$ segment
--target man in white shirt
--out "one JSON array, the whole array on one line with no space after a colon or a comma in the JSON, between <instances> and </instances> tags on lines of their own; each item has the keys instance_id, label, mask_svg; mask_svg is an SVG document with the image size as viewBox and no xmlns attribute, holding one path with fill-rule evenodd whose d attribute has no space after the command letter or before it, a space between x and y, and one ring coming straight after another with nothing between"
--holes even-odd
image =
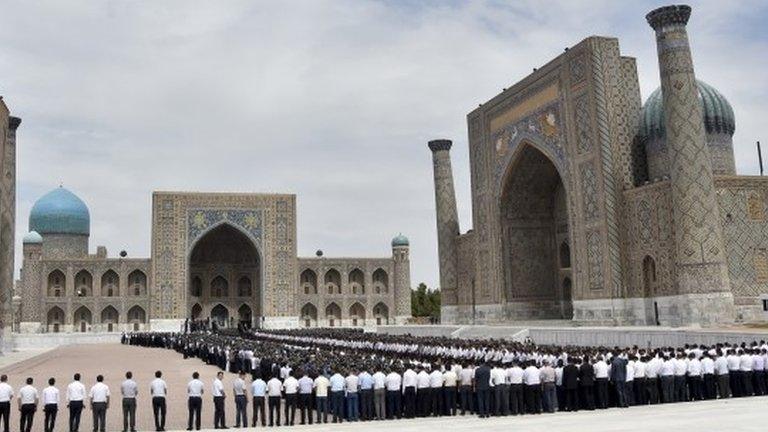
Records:
<instances>
[{"instance_id":1,"label":"man in white shirt","mask_svg":"<svg viewBox=\"0 0 768 432\"><path fill-rule=\"evenodd\" d=\"M662 398L663 403L669 403L674 402L674 381L675 363L675 359L665 356L665 357L660 369L659 374L661 382Z\"/></svg>"},{"instance_id":2,"label":"man in white shirt","mask_svg":"<svg viewBox=\"0 0 768 432\"><path fill-rule=\"evenodd\" d=\"M701 360L701 365L704 389L704 399L712 399L716 398L715 364L709 352L703 352Z\"/></svg>"},{"instance_id":3,"label":"man in white shirt","mask_svg":"<svg viewBox=\"0 0 768 432\"><path fill-rule=\"evenodd\" d=\"M225 400L226 396L222 380L224 376L224 372L220 371L216 373L216 377L213 381L212 386L212 392L214 407L214 429L226 429L225 410Z\"/></svg>"},{"instance_id":4,"label":"man in white shirt","mask_svg":"<svg viewBox=\"0 0 768 432\"><path fill-rule=\"evenodd\" d=\"M281 426L280 415L281 417L280 408L280 404L283 388L283 383L276 377L272 377L267 383L267 388L269 412L269 426L271 427L275 425L275 419L277 420L276 425Z\"/></svg>"},{"instance_id":5,"label":"man in white shirt","mask_svg":"<svg viewBox=\"0 0 768 432\"><path fill-rule=\"evenodd\" d=\"M327 423L327 419L329 410L329 402L328 393L330 385L330 382L326 376L320 374L314 379L315 397L315 402L317 413L317 423Z\"/></svg>"},{"instance_id":6,"label":"man in white shirt","mask_svg":"<svg viewBox=\"0 0 768 432\"><path fill-rule=\"evenodd\" d=\"M593 365L595 376L597 399L597 407L601 409L606 409L608 406L608 375L609 369L607 364L602 355L598 359Z\"/></svg>"},{"instance_id":7,"label":"man in white shirt","mask_svg":"<svg viewBox=\"0 0 768 432\"><path fill-rule=\"evenodd\" d=\"M78 432L80 423L81 415L83 409L86 390L84 385L80 381L81 377L80 373L75 373L72 381L67 388L67 405L69 409L69 432Z\"/></svg>"},{"instance_id":8,"label":"man in white shirt","mask_svg":"<svg viewBox=\"0 0 768 432\"><path fill-rule=\"evenodd\" d=\"M252 381L251 387L251 391L253 399L252 403L253 411L252 427L256 427L258 422L259 416L261 417L261 424L264 428L266 424L265 406L267 385L265 381L258 375L257 378Z\"/></svg>"},{"instance_id":9,"label":"man in white shirt","mask_svg":"<svg viewBox=\"0 0 768 432\"><path fill-rule=\"evenodd\" d=\"M507 380L510 385L510 409L512 415L524 414L525 408L523 377L524 375L524 371L517 361L512 361L512 367L507 369Z\"/></svg>"},{"instance_id":10,"label":"man in white shirt","mask_svg":"<svg viewBox=\"0 0 768 432\"><path fill-rule=\"evenodd\" d=\"M359 420L359 378L354 369L350 371L349 375L345 378L346 388L346 394L347 420L351 422Z\"/></svg>"},{"instance_id":11,"label":"man in white shirt","mask_svg":"<svg viewBox=\"0 0 768 432\"><path fill-rule=\"evenodd\" d=\"M529 412L536 414L540 414L542 411L541 388L540 371L536 366L534 361L529 361L527 366L524 370L523 381L526 386L526 392L527 398L526 402Z\"/></svg>"},{"instance_id":12,"label":"man in white shirt","mask_svg":"<svg viewBox=\"0 0 768 432\"><path fill-rule=\"evenodd\" d=\"M687 381L689 394L687 399L696 401L703 399L703 382L701 361L696 356L696 351L691 351L688 356L687 373Z\"/></svg>"},{"instance_id":13,"label":"man in white shirt","mask_svg":"<svg viewBox=\"0 0 768 432\"><path fill-rule=\"evenodd\" d=\"M90 390L89 396L93 417L93 432L105 432L106 428L106 412L109 407L110 391L107 385L103 383L104 378L103 375L98 375L96 379L96 383Z\"/></svg>"},{"instance_id":14,"label":"man in white shirt","mask_svg":"<svg viewBox=\"0 0 768 432\"><path fill-rule=\"evenodd\" d=\"M431 405L428 410L428 415L437 416L442 415L442 403L444 398L443 391L443 373L436 367L430 374L430 383Z\"/></svg>"},{"instance_id":15,"label":"man in white shirt","mask_svg":"<svg viewBox=\"0 0 768 432\"><path fill-rule=\"evenodd\" d=\"M428 415L431 399L430 382L429 375L422 365L418 374L417 375L417 390L416 394L417 406L417 415L420 417L424 417Z\"/></svg>"},{"instance_id":16,"label":"man in white shirt","mask_svg":"<svg viewBox=\"0 0 768 432\"><path fill-rule=\"evenodd\" d=\"M443 386L445 410L446 415L456 416L456 398L458 378L457 373L452 369L447 369L443 374Z\"/></svg>"},{"instance_id":17,"label":"man in white shirt","mask_svg":"<svg viewBox=\"0 0 768 432\"><path fill-rule=\"evenodd\" d=\"M37 408L38 400L38 391L33 385L33 378L29 377L26 380L26 385L19 389L19 397L18 402L20 414L20 432L30 432L32 426L34 414Z\"/></svg>"},{"instance_id":18,"label":"man in white shirt","mask_svg":"<svg viewBox=\"0 0 768 432\"><path fill-rule=\"evenodd\" d=\"M473 411L473 389L474 367L467 363L462 364L462 365L458 375L459 381L459 392L461 411L461 416L465 415L468 410L471 414Z\"/></svg>"},{"instance_id":19,"label":"man in white shirt","mask_svg":"<svg viewBox=\"0 0 768 432\"><path fill-rule=\"evenodd\" d=\"M413 418L416 413L416 390L418 383L418 375L413 369L409 368L402 374L402 380L403 398L402 402L403 410L403 417L408 418Z\"/></svg>"},{"instance_id":20,"label":"man in white shirt","mask_svg":"<svg viewBox=\"0 0 768 432\"><path fill-rule=\"evenodd\" d=\"M155 373L155 378L150 385L150 391L152 398L152 406L156 431L160 432L165 431L166 414L167 410L166 399L168 391L166 382L162 378L162 372L158 370Z\"/></svg>"},{"instance_id":21,"label":"man in white shirt","mask_svg":"<svg viewBox=\"0 0 768 432\"><path fill-rule=\"evenodd\" d=\"M192 380L187 385L188 407L188 425L187 430L191 432L193 425L193 419L194 421L195 430L200 430L201 422L202 396L204 392L204 384L199 378L199 373L195 371L192 375Z\"/></svg>"},{"instance_id":22,"label":"man in white shirt","mask_svg":"<svg viewBox=\"0 0 768 432\"><path fill-rule=\"evenodd\" d=\"M374 395L373 401L375 417L376 420L384 420L386 413L386 390L385 385L386 377L383 372L379 370L372 374Z\"/></svg>"},{"instance_id":23,"label":"man in white shirt","mask_svg":"<svg viewBox=\"0 0 768 432\"><path fill-rule=\"evenodd\" d=\"M308 424L313 424L312 401L312 393L314 389L314 380L310 378L307 372L303 370L302 377L298 380L299 396L298 405L300 412L300 425Z\"/></svg>"},{"instance_id":24,"label":"man in white shirt","mask_svg":"<svg viewBox=\"0 0 768 432\"><path fill-rule=\"evenodd\" d=\"M293 371L289 368L287 371L287 376L284 380L283 384L283 388L285 395L285 404L284 408L285 412L285 425L292 426L294 425L298 396L298 380L293 375Z\"/></svg>"},{"instance_id":25,"label":"man in white shirt","mask_svg":"<svg viewBox=\"0 0 768 432\"><path fill-rule=\"evenodd\" d=\"M386 418L391 419L395 418L400 419L402 415L402 376L395 370L391 368L385 379L386 395L387 402L386 403Z\"/></svg>"},{"instance_id":26,"label":"man in white shirt","mask_svg":"<svg viewBox=\"0 0 768 432\"><path fill-rule=\"evenodd\" d=\"M55 378L49 378L48 383L50 385L43 390L42 395L43 410L45 415L44 422L44 432L53 432L55 427L55 422L58 410L59 396L59 391L55 386Z\"/></svg>"},{"instance_id":27,"label":"man in white shirt","mask_svg":"<svg viewBox=\"0 0 768 432\"><path fill-rule=\"evenodd\" d=\"M127 432L129 427L131 432L135 432L136 397L138 392L138 387L136 382L132 378L132 372L129 371L125 373L126 379L121 384L122 404L123 424L123 428L122 432Z\"/></svg>"},{"instance_id":28,"label":"man in white shirt","mask_svg":"<svg viewBox=\"0 0 768 432\"><path fill-rule=\"evenodd\" d=\"M0 378L0 418L2 418L3 432L9 432L9 420L11 401L14 395L13 389L7 382L8 376L4 374Z\"/></svg>"},{"instance_id":29,"label":"man in white shirt","mask_svg":"<svg viewBox=\"0 0 768 432\"><path fill-rule=\"evenodd\" d=\"M246 384L244 379L245 375L245 371L241 370L238 375L238 377L233 380L233 393L236 410L236 423L235 427L239 428L242 423L243 428L248 426L247 415L247 397ZM248 364L250 364L249 360Z\"/></svg>"}]
</instances>

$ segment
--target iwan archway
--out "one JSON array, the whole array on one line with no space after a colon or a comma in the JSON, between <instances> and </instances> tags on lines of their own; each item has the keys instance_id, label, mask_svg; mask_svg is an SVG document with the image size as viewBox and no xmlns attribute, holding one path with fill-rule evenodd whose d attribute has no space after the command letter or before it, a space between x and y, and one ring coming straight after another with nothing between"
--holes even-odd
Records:
<instances>
[{"instance_id":1,"label":"iwan archway","mask_svg":"<svg viewBox=\"0 0 768 432\"><path fill-rule=\"evenodd\" d=\"M262 288L263 284L261 255L252 240L238 228L227 223L222 223L208 231L199 238L192 248L189 258L187 282L187 318L191 319L215 321L219 327L234 327L241 325L248 327L257 327L261 325L262 309ZM244 313L246 307L250 313Z\"/></svg>"},{"instance_id":2,"label":"iwan archway","mask_svg":"<svg viewBox=\"0 0 768 432\"><path fill-rule=\"evenodd\" d=\"M568 203L565 187L558 169L546 155L531 144L521 143L509 166L502 186L499 203L502 238L502 264L505 296L508 319L572 319L571 290L571 265L572 261L569 230Z\"/></svg>"}]
</instances>

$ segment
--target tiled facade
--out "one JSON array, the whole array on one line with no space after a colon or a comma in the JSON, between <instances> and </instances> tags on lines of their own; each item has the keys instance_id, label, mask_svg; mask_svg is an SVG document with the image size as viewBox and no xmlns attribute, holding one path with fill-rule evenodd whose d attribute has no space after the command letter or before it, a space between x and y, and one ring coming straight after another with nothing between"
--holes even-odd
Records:
<instances>
[{"instance_id":1,"label":"tiled facade","mask_svg":"<svg viewBox=\"0 0 768 432\"><path fill-rule=\"evenodd\" d=\"M639 128L640 118L653 118L641 103L635 59L620 55L618 39L590 36L468 114L472 201L474 228L467 234L454 233L452 179L448 150L433 149L441 280L455 280L454 295L443 300L443 323L496 322L519 319L563 318L589 324L678 325L707 325L768 318L761 300L768 295L768 244L765 233L766 182L761 178L734 175L732 114L715 117L696 91L730 109L727 100L707 86L698 91L685 29L690 9L673 7L660 9L648 15L649 24L656 29L664 110L655 130L663 130L665 134L644 137Z\"/></svg>"},{"instance_id":2,"label":"tiled facade","mask_svg":"<svg viewBox=\"0 0 768 432\"><path fill-rule=\"evenodd\" d=\"M40 239L25 236L21 277L17 290L22 298L18 329L23 333L54 332L102 332L136 330L179 330L186 319L213 319L225 326L243 324L270 328L312 325L357 326L402 322L410 316L410 269L407 245L393 245L393 256L381 258L296 258L296 196L287 194L261 194L154 192L153 199L151 258L109 258L105 249L99 246L95 255L88 255L88 234L43 234ZM320 282L330 272L335 272L338 291L316 284L317 290L306 290L301 278L305 271L314 271ZM309 323L300 313L310 307L318 311ZM325 311L338 312L336 320L330 322Z\"/></svg>"}]
</instances>

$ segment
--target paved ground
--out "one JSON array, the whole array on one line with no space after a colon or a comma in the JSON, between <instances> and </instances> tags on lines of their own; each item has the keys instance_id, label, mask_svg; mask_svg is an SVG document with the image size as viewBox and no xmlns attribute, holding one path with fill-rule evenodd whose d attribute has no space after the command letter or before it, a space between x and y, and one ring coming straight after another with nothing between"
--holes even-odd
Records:
<instances>
[{"instance_id":1,"label":"paved ground","mask_svg":"<svg viewBox=\"0 0 768 432\"><path fill-rule=\"evenodd\" d=\"M562 413L533 416L497 418L485 420L467 417L424 419L332 425L297 426L291 430L304 431L371 431L424 432L436 430L449 431L482 430L488 432L517 430L551 432L664 430L669 431L716 429L747 431L764 430L768 405L768 397L629 408L624 410L614 409L592 412ZM25 377L32 376L38 388L42 388L48 377L55 376L63 389L75 371L81 372L88 387L95 381L96 374L103 373L115 396L119 395L119 385L126 370L132 370L140 386L138 418L138 429L142 431L153 430L150 400L148 396L148 384L155 369L161 368L171 389L167 430L180 430L186 427L185 386L193 370L200 372L208 389L216 370L194 359L185 360L174 351L111 345L88 345L63 347L0 369L0 373L9 374L12 385L18 390ZM107 415L109 431L122 430L120 404L114 404ZM209 396L204 399L203 414L203 427L212 425L212 404ZM234 409L230 398L227 402L227 424L232 426L234 417ZM91 424L90 411L85 411L81 431L89 432ZM56 431L64 431L67 415L63 412L58 422ZM42 430L42 414L38 412L35 419L34 431ZM14 410L12 416L12 430L18 423L18 413ZM230 374L224 381L228 389L232 378Z\"/></svg>"}]
</instances>

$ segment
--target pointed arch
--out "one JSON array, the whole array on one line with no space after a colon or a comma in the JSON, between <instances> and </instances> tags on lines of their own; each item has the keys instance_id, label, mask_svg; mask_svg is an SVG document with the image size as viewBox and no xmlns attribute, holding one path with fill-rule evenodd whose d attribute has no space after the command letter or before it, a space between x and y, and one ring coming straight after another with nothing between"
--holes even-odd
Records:
<instances>
[{"instance_id":1,"label":"pointed arch","mask_svg":"<svg viewBox=\"0 0 768 432\"><path fill-rule=\"evenodd\" d=\"M192 306L191 311L191 317L194 321L195 320L202 318L202 306L198 303L196 303Z\"/></svg>"},{"instance_id":2,"label":"pointed arch","mask_svg":"<svg viewBox=\"0 0 768 432\"><path fill-rule=\"evenodd\" d=\"M350 290L352 294L365 294L365 277L363 271L358 268L355 268L348 274Z\"/></svg>"},{"instance_id":3,"label":"pointed arch","mask_svg":"<svg viewBox=\"0 0 768 432\"><path fill-rule=\"evenodd\" d=\"M349 316L352 326L364 326L366 318L366 311L364 306L360 302L356 302L350 306L349 311Z\"/></svg>"},{"instance_id":4,"label":"pointed arch","mask_svg":"<svg viewBox=\"0 0 768 432\"><path fill-rule=\"evenodd\" d=\"M389 290L389 278L387 272L381 268L377 268L372 275L374 290L376 294L387 294Z\"/></svg>"},{"instance_id":5,"label":"pointed arch","mask_svg":"<svg viewBox=\"0 0 768 432\"><path fill-rule=\"evenodd\" d=\"M212 280L210 284L210 298L224 298L229 296L229 284L227 280L223 276L219 275Z\"/></svg>"},{"instance_id":6,"label":"pointed arch","mask_svg":"<svg viewBox=\"0 0 768 432\"><path fill-rule=\"evenodd\" d=\"M250 277L243 275L238 280L238 297L252 297L252 283Z\"/></svg>"},{"instance_id":7,"label":"pointed arch","mask_svg":"<svg viewBox=\"0 0 768 432\"><path fill-rule=\"evenodd\" d=\"M223 304L219 303L211 309L210 319L217 323L219 327L223 328L228 327L230 316L229 311Z\"/></svg>"},{"instance_id":8,"label":"pointed arch","mask_svg":"<svg viewBox=\"0 0 768 432\"><path fill-rule=\"evenodd\" d=\"M47 331L50 332L56 333L60 332L65 323L65 313L59 306L54 306L47 311L46 320Z\"/></svg>"},{"instance_id":9,"label":"pointed arch","mask_svg":"<svg viewBox=\"0 0 768 432\"><path fill-rule=\"evenodd\" d=\"M330 302L332 303L328 304L325 310L325 316L329 327L334 327L338 324L341 319L341 309L339 305L334 302Z\"/></svg>"},{"instance_id":10,"label":"pointed arch","mask_svg":"<svg viewBox=\"0 0 768 432\"><path fill-rule=\"evenodd\" d=\"M88 297L93 296L93 278L90 272L84 269L78 272L75 276L75 289L74 293L76 297Z\"/></svg>"},{"instance_id":11,"label":"pointed arch","mask_svg":"<svg viewBox=\"0 0 768 432\"><path fill-rule=\"evenodd\" d=\"M128 310L126 320L131 327L133 331L137 331L141 330L143 325L146 324L146 313L144 309L139 305L135 305Z\"/></svg>"},{"instance_id":12,"label":"pointed arch","mask_svg":"<svg viewBox=\"0 0 768 432\"><path fill-rule=\"evenodd\" d=\"M318 294L317 281L317 275L315 271L308 268L301 272L300 279L300 286L305 295Z\"/></svg>"},{"instance_id":13,"label":"pointed arch","mask_svg":"<svg viewBox=\"0 0 768 432\"><path fill-rule=\"evenodd\" d=\"M74 311L73 316L73 327L76 332L88 332L90 331L93 319L91 310L87 307L83 305L79 307Z\"/></svg>"},{"instance_id":14,"label":"pointed arch","mask_svg":"<svg viewBox=\"0 0 768 432\"><path fill-rule=\"evenodd\" d=\"M317 322L318 314L317 308L314 304L310 303L306 303L301 309L300 314L300 318L305 328L306 327L313 327L317 326Z\"/></svg>"},{"instance_id":15,"label":"pointed arch","mask_svg":"<svg viewBox=\"0 0 768 432\"><path fill-rule=\"evenodd\" d=\"M128 287L129 295L136 296L145 296L147 293L147 275L141 270L137 269L128 274Z\"/></svg>"},{"instance_id":16,"label":"pointed arch","mask_svg":"<svg viewBox=\"0 0 768 432\"><path fill-rule=\"evenodd\" d=\"M384 325L389 324L389 309L387 305L383 302L379 302L374 306L373 311L373 315L377 325Z\"/></svg>"},{"instance_id":17,"label":"pointed arch","mask_svg":"<svg viewBox=\"0 0 768 432\"><path fill-rule=\"evenodd\" d=\"M329 294L341 294L341 275L338 270L332 268L327 270L324 276L324 284Z\"/></svg>"},{"instance_id":18,"label":"pointed arch","mask_svg":"<svg viewBox=\"0 0 768 432\"><path fill-rule=\"evenodd\" d=\"M48 276L47 291L47 295L50 297L64 297L66 292L66 277L61 270L56 269L50 272Z\"/></svg>"},{"instance_id":19,"label":"pointed arch","mask_svg":"<svg viewBox=\"0 0 768 432\"><path fill-rule=\"evenodd\" d=\"M113 269L109 269L102 275L101 280L101 296L106 297L116 297L120 295L119 290L119 275Z\"/></svg>"},{"instance_id":20,"label":"pointed arch","mask_svg":"<svg viewBox=\"0 0 768 432\"><path fill-rule=\"evenodd\" d=\"M238 318L240 323L246 325L250 327L252 320L252 311L251 307L246 304L242 304L238 309Z\"/></svg>"}]
</instances>

